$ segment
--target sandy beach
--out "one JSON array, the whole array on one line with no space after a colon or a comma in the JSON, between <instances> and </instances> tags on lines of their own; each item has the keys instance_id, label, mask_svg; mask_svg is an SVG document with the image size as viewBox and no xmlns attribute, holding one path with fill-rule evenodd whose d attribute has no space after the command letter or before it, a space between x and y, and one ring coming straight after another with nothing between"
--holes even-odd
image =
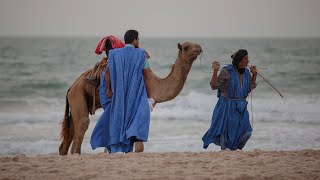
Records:
<instances>
[{"instance_id":1,"label":"sandy beach","mask_svg":"<svg viewBox=\"0 0 320 180\"><path fill-rule=\"evenodd\" d=\"M37 156L30 157L23 155L8 157L0 157L0 179L102 179L320 179L320 150L282 151L274 151L270 152L255 150L253 151L232 151L210 152L193 153L189 152L179 153L174 152L168 153L148 153L108 154L102 153L93 155L89 154L61 156L57 155Z\"/></svg>"}]
</instances>

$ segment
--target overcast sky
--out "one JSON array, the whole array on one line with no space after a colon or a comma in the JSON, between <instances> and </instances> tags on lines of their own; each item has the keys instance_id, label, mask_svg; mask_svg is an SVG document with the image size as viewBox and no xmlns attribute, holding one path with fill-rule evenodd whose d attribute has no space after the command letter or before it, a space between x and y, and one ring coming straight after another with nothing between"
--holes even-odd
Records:
<instances>
[{"instance_id":1,"label":"overcast sky","mask_svg":"<svg viewBox=\"0 0 320 180\"><path fill-rule=\"evenodd\" d=\"M137 29L143 37L320 37L320 0L111 0L0 0L0 36L87 36L100 37L110 33L121 37L129 29Z\"/></svg>"}]
</instances>

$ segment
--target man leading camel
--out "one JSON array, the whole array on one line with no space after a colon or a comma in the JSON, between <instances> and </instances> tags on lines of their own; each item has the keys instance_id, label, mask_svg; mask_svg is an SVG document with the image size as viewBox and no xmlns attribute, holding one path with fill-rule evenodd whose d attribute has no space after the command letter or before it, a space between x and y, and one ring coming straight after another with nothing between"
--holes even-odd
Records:
<instances>
[{"instance_id":1,"label":"man leading camel","mask_svg":"<svg viewBox=\"0 0 320 180\"><path fill-rule=\"evenodd\" d=\"M64 117L61 124L61 135L62 141L59 147L59 151L60 155L67 155L69 148L72 142L70 154L81 153L81 147L84 135L89 125L89 114L93 114L98 109L102 107L99 100L91 102L92 99L99 99L99 93L95 90L95 86L87 82L86 78L94 69L90 69L78 77L74 84L67 90ZM156 103L161 103L169 101L175 98L182 90L186 81L192 65L202 51L201 45L190 42L178 43L178 54L175 63L170 72L164 79L156 76L150 68L143 70L145 83L147 88L148 95L153 98ZM143 152L143 145L137 148L137 144L144 144L142 143L135 143L135 152Z\"/></svg>"},{"instance_id":2,"label":"man leading camel","mask_svg":"<svg viewBox=\"0 0 320 180\"><path fill-rule=\"evenodd\" d=\"M104 111L99 120L103 120L107 125L103 127L96 126L91 137L91 143L93 150L97 147L104 147L108 148L109 153L122 152L131 152L133 149L133 142L142 142L147 141L150 121L150 113L147 94L142 72L146 63L146 55L144 50L139 48L139 41L138 32L134 30L128 30L124 37L126 45L124 48L113 50L109 52L109 58L108 63L110 74L111 88L113 93L110 111ZM103 128L104 133L101 133L101 128Z\"/></svg>"}]
</instances>

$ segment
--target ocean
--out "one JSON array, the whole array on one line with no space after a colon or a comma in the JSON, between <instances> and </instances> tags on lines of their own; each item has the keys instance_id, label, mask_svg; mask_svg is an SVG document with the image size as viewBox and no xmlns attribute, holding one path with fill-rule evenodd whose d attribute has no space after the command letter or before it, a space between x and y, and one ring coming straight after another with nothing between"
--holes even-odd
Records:
<instances>
[{"instance_id":1,"label":"ocean","mask_svg":"<svg viewBox=\"0 0 320 180\"><path fill-rule=\"evenodd\" d=\"M145 145L145 152L187 152L219 151L219 147L212 144L206 150L202 148L201 138L210 126L213 109L217 101L216 92L211 90L209 83L211 76L211 64L214 59L225 65L231 63L231 53L241 48L248 49L250 64L268 69L258 69L259 73L273 84L285 97L281 98L261 77L257 77L257 87L248 100L248 108L253 126L253 134L243 150L252 150L257 149L269 151L282 150L320 149L320 39L314 38L305 39L301 38L292 39L280 38L157 38L146 38L140 37L140 45L152 55L149 61L154 72L161 77L166 77L170 67L175 61L178 52L177 43L188 41L200 44L205 52L194 62L182 92L173 100L165 103L157 104L151 115L151 121L148 141ZM93 53L100 38L54 38L50 37L34 38L13 38L0 37L0 155L9 155L24 154L29 155L58 154L58 148L61 142L60 137L60 123L64 114L66 92L80 74L94 66L102 57ZM96 114L90 117L90 126L86 133L82 146L82 153L93 154L103 152L102 148L92 151L90 144L90 137L93 129L103 110L99 109Z\"/></svg>"}]
</instances>

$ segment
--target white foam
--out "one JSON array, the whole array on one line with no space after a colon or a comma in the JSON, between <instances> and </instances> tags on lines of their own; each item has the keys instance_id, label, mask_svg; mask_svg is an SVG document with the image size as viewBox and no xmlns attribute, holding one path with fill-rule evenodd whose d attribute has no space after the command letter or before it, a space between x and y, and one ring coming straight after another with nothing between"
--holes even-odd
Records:
<instances>
[{"instance_id":1,"label":"white foam","mask_svg":"<svg viewBox=\"0 0 320 180\"><path fill-rule=\"evenodd\" d=\"M320 107L320 95L306 95L300 96L288 95L285 100L271 94L263 95L254 95L253 103L254 125L253 135L246 147L247 150L252 150L257 148L263 150L292 150L308 148L320 149L320 137L318 131L320 124L319 120L320 114L318 107ZM145 147L147 152L190 151L215 151L220 149L214 145L210 145L208 150L203 150L201 138L210 126L213 109L218 99L215 94L209 95L190 91L192 92L180 96L169 102L157 104L154 110L151 114L151 120L149 136L149 140ZM59 138L60 128L59 122L63 118L64 108L65 104L58 100L55 108L42 107L35 103L31 103L31 106L37 106L37 111L26 109L16 110L16 113L4 112L0 112L0 154L4 155L7 154L57 154L59 146L61 142ZM102 113L102 109L99 109L94 116L90 116L91 122L89 128L86 133L82 147L82 153L94 153L103 152L103 148L93 151L90 145L90 137L97 120ZM250 99L248 108L250 112ZM35 102L39 102L43 100L36 100Z\"/></svg>"},{"instance_id":2,"label":"white foam","mask_svg":"<svg viewBox=\"0 0 320 180\"><path fill-rule=\"evenodd\" d=\"M293 121L297 122L312 123L320 123L320 112L317 107L320 107L320 95L302 95L304 96L287 95L285 99L283 99L278 96L270 94L269 96L263 96L255 95L253 96L252 105L254 119L258 121L263 120ZM188 119L207 120L211 120L212 113L217 100L216 95L208 95L200 93L195 92L191 92L184 96L179 96L174 100L164 103L156 105L151 115L153 119ZM251 117L251 99L248 99L248 108Z\"/></svg>"}]
</instances>

